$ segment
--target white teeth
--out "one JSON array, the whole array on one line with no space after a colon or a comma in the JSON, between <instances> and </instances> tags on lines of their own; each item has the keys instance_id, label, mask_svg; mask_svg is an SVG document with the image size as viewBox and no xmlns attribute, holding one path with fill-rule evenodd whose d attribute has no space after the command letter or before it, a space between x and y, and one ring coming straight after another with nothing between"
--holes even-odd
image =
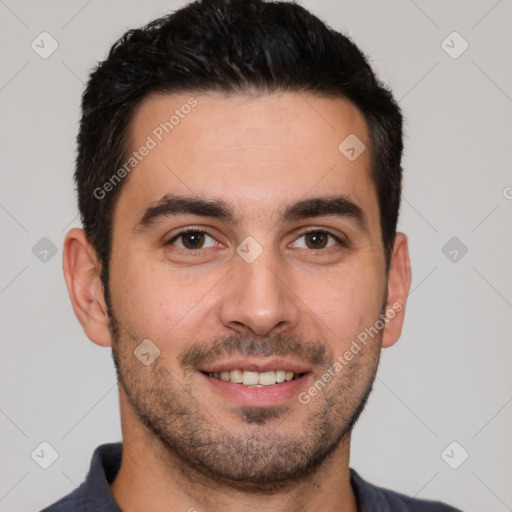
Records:
<instances>
[{"instance_id":1,"label":"white teeth","mask_svg":"<svg viewBox=\"0 0 512 512\"><path fill-rule=\"evenodd\" d=\"M230 373L230 378L231 382L238 383L242 383L243 381L243 372L240 370L232 370Z\"/></svg>"},{"instance_id":2,"label":"white teeth","mask_svg":"<svg viewBox=\"0 0 512 512\"><path fill-rule=\"evenodd\" d=\"M274 370L263 372L246 371L238 369L235 370L209 373L208 375L225 381L229 381L253 387L264 387L293 380L299 377L299 374L295 374L294 372L282 370Z\"/></svg>"},{"instance_id":3,"label":"white teeth","mask_svg":"<svg viewBox=\"0 0 512 512\"><path fill-rule=\"evenodd\" d=\"M243 373L243 384L246 385L257 385L259 382L258 372L245 371Z\"/></svg>"},{"instance_id":4,"label":"white teeth","mask_svg":"<svg viewBox=\"0 0 512 512\"><path fill-rule=\"evenodd\" d=\"M273 371L267 371L269 372L264 372L259 374L259 384L264 385L272 385L276 383L275 372Z\"/></svg>"}]
</instances>

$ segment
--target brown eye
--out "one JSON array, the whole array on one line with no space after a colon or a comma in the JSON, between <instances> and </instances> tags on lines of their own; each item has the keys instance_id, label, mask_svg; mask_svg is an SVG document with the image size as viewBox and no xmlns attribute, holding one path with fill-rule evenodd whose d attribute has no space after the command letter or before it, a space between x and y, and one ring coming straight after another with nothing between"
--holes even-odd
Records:
<instances>
[{"instance_id":1,"label":"brown eye","mask_svg":"<svg viewBox=\"0 0 512 512\"><path fill-rule=\"evenodd\" d=\"M199 232L190 232L183 235L182 236L183 245L189 249L197 249L201 248L201 247L204 242L204 234Z\"/></svg>"},{"instance_id":2,"label":"brown eye","mask_svg":"<svg viewBox=\"0 0 512 512\"><path fill-rule=\"evenodd\" d=\"M213 237L206 232L201 230L187 230L179 233L166 243L169 245L175 245L179 248L191 251L205 249L204 245L206 241L206 236L214 240ZM210 247L214 245L214 243L209 246Z\"/></svg>"},{"instance_id":3,"label":"brown eye","mask_svg":"<svg viewBox=\"0 0 512 512\"><path fill-rule=\"evenodd\" d=\"M320 249L325 247L328 241L328 235L324 232L311 232L304 235L308 248L315 249Z\"/></svg>"},{"instance_id":4,"label":"brown eye","mask_svg":"<svg viewBox=\"0 0 512 512\"><path fill-rule=\"evenodd\" d=\"M337 244L343 246L345 245L338 237L331 233L327 231L321 230L311 230L306 232L299 236L297 240L303 238L305 243L302 246L296 242L295 246L301 248L314 250L325 249ZM332 242L329 241L330 238Z\"/></svg>"}]
</instances>

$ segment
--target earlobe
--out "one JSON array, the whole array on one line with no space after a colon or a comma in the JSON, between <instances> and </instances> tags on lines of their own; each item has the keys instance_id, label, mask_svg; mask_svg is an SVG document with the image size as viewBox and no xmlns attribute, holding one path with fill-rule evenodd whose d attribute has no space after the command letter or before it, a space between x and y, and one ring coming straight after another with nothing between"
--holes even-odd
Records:
<instances>
[{"instance_id":1,"label":"earlobe","mask_svg":"<svg viewBox=\"0 0 512 512\"><path fill-rule=\"evenodd\" d=\"M82 229L74 228L67 233L64 244L63 253L63 263L64 275L69 295L73 309L87 336L95 343L102 346L111 346L111 338L108 326L108 317L100 275L101 271L101 266L97 259L95 251Z\"/></svg>"},{"instance_id":2,"label":"earlobe","mask_svg":"<svg viewBox=\"0 0 512 512\"><path fill-rule=\"evenodd\" d=\"M400 337L404 320L407 297L408 296L411 282L411 271L407 237L404 233L398 232L395 239L388 277L388 294L385 315L386 313L387 320L382 339L382 348L389 347L396 343Z\"/></svg>"}]
</instances>

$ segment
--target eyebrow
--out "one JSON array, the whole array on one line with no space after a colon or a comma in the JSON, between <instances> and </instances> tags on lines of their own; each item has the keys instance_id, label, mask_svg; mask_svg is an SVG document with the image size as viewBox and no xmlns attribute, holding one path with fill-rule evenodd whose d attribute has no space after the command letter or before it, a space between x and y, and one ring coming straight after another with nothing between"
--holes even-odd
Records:
<instances>
[{"instance_id":1,"label":"eyebrow","mask_svg":"<svg viewBox=\"0 0 512 512\"><path fill-rule=\"evenodd\" d=\"M228 223L235 224L239 221L232 206L222 199L201 198L196 196L176 195L167 194L147 208L142 217L133 228L132 232L139 232L147 230L158 222L169 217L187 214L221 220ZM331 195L312 198L298 201L287 206L279 213L279 221L284 223L322 216L333 216L350 219L356 223L357 227L363 231L368 232L368 219L362 208L344 195Z\"/></svg>"}]
</instances>

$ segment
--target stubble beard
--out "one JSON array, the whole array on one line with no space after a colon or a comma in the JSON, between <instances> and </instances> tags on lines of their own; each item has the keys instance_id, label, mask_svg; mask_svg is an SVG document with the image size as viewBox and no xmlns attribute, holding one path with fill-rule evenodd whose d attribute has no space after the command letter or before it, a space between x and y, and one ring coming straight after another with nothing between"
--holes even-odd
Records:
<instances>
[{"instance_id":1,"label":"stubble beard","mask_svg":"<svg viewBox=\"0 0 512 512\"><path fill-rule=\"evenodd\" d=\"M344 438L348 436L361 414L371 393L379 362L381 336L377 337L333 379L309 404L302 404L298 401L271 408L242 407L237 410L240 427L232 431L223 426L220 418L207 411L187 379L180 379L185 373L174 376L163 364L164 359L160 357L150 366L145 366L134 356L133 351L143 338L132 330L123 328L111 313L112 353L119 382L140 421L165 449L170 468L178 462L183 474L199 474L221 485L246 492L271 493L295 486L307 479L325 464ZM219 341L218 346L246 355L292 353L298 349L315 363L319 376L334 364L334 357L319 343L306 343L294 337L280 335L261 343L237 337ZM297 413L298 407L302 421L287 432L281 428L292 408ZM199 346L204 350L213 345L204 343Z\"/></svg>"}]
</instances>

